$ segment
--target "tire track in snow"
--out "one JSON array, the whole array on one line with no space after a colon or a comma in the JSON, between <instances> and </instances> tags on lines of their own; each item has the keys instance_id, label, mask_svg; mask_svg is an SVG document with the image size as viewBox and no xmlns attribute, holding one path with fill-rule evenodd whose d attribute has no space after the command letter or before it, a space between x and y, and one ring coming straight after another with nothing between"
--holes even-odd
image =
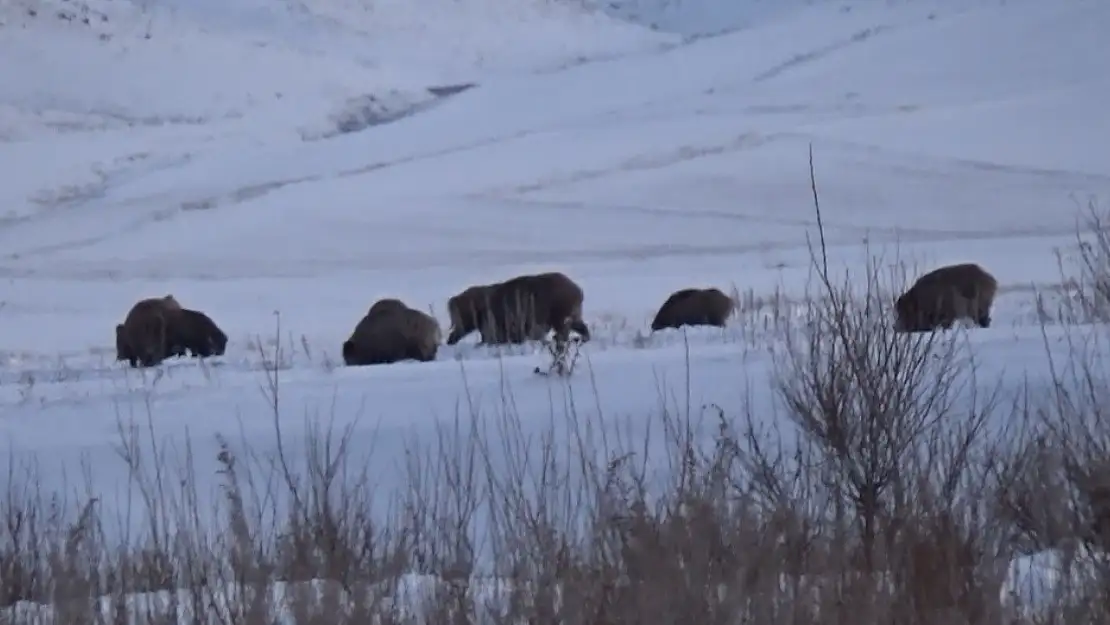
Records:
<instances>
[{"instance_id":1,"label":"tire track in snow","mask_svg":"<svg viewBox=\"0 0 1110 625\"><path fill-rule=\"evenodd\" d=\"M662 104L674 105L675 97L662 100L641 102L586 115L579 118L498 135L400 158L383 160L330 173L278 179L253 183L224 192L190 199L174 199L170 197L145 197L117 203L113 207L149 204L166 200L170 205L130 221L125 227L111 232L19 250L25 256L46 255L61 251L71 251L100 244L115 237L136 232L151 224L171 219L179 212L223 208L263 197L268 194L290 186L327 180L366 175L396 167L452 156L549 132L588 128L607 123L615 117L633 111L649 110ZM888 26L876 26L859 31L845 39L798 54L759 73L753 79L754 83L765 82L803 65L818 60L854 45L861 44L892 28ZM715 154L716 147L685 146L678 149L677 159L667 163L665 157L635 157L625 164L632 169L648 169ZM106 184L96 198L73 204L77 206L89 204L105 194L113 184ZM606 175L601 170L579 174L583 180ZM664 116L687 116L698 114L689 110L669 113ZM541 186L560 183L556 180L532 183ZM852 116L860 116L861 110L847 111ZM519 192L534 190L523 184ZM796 105L792 112L800 112Z\"/></svg>"},{"instance_id":2,"label":"tire track in snow","mask_svg":"<svg viewBox=\"0 0 1110 625\"><path fill-rule=\"evenodd\" d=\"M19 249L11 253L12 258L48 255L52 253L74 251L100 244L124 234L134 233L149 225L170 219L178 212L200 210L213 210L260 198L275 191L294 185L365 175L392 168L461 154L553 131L554 127L543 127L489 138L397 159L379 161L367 165L341 170L329 175L313 175L272 180L238 187L229 192L205 196L195 199L170 202L168 207L145 213L126 224L123 228L88 236ZM73 209L83 207L105 197L110 184L105 183L92 193L69 203L68 208ZM116 209L165 202L169 199L159 196L136 198L110 205ZM561 127L574 127L571 123Z\"/></svg>"},{"instance_id":3,"label":"tire track in snow","mask_svg":"<svg viewBox=\"0 0 1110 625\"><path fill-rule=\"evenodd\" d=\"M1047 180L1069 189L1090 185L1103 186L1110 190L1110 176L1050 168L1010 165L988 161L896 150L857 142L826 138L812 132L783 131L763 136L752 133L741 135L729 143L701 147L684 146L655 155L645 154L607 166L580 170L508 188L484 190L464 197L518 206L531 206L563 211L613 211L639 216L674 217L731 220L785 226L816 227L812 218L794 218L752 214L736 210L702 209L685 205L679 208L569 200L523 197L537 191L641 171L666 167L686 161L761 147L778 140L794 139L804 142L820 142L875 157L875 165L910 175L933 174L944 177L981 172ZM858 245L860 235L885 242L926 243L953 241L980 242L1026 238L1040 239L1075 235L1075 224L1009 228L954 229L921 227L883 226L847 222L842 219L835 219L825 224L828 229L856 237L838 245ZM759 250L788 250L805 245L804 243L702 247L706 255L749 252ZM574 252L589 257L610 256L609 252L590 251ZM675 255L686 255L681 251L675 250Z\"/></svg>"},{"instance_id":4,"label":"tire track in snow","mask_svg":"<svg viewBox=\"0 0 1110 625\"><path fill-rule=\"evenodd\" d=\"M94 171L99 178L97 182L73 189L68 192L56 192L55 197L41 196L30 200L40 205L40 210L14 218L0 221L0 239L16 239L5 242L5 258L16 260L25 257L95 245L123 233L139 230L149 223L160 221L168 218L171 212L163 208L150 210L142 215L125 221L124 226L108 233L83 236L61 242L19 249L12 243L19 244L19 227L71 219L74 211L80 210L97 201L105 198L109 189L123 181L136 179L148 174L178 167L189 162L193 158L191 153L172 153L153 158L148 151L114 158L113 164L124 162L129 164L112 168L103 168L99 165L94 165Z\"/></svg>"},{"instance_id":5,"label":"tire track in snow","mask_svg":"<svg viewBox=\"0 0 1110 625\"><path fill-rule=\"evenodd\" d=\"M716 144L704 145L683 145L658 154L640 154L615 164L597 168L579 170L568 174L552 176L541 180L511 187L503 191L489 191L470 195L474 198L502 193L525 194L551 187L577 183L602 178L615 174L664 168L686 162L761 147L785 135L775 134L764 135L754 132L747 132L738 135L728 141Z\"/></svg>"},{"instance_id":6,"label":"tire track in snow","mask_svg":"<svg viewBox=\"0 0 1110 625\"><path fill-rule=\"evenodd\" d=\"M391 168L465 153L549 132L591 128L634 110L648 109L674 100L670 98L665 100L643 102L587 115L583 118L495 136L397 159L384 160L332 173L262 181L236 188L228 192L177 202L178 210L206 210L224 207L263 197L269 193L293 185L364 175ZM846 39L798 54L758 74L753 78L754 82L764 82L799 66L819 60L846 48L865 42L876 35L891 30L887 25L862 29ZM100 236L45 246L22 251L23 255L34 255L59 251L69 251L97 244L119 234L108 233ZM131 224L124 232L132 232L148 224L170 219L176 210L168 209ZM638 53L634 56L653 56L696 44L696 39ZM80 206L102 198L113 184L106 180L96 194L72 205ZM127 203L145 203L155 198L141 198ZM608 59L595 59L592 61L603 62Z\"/></svg>"},{"instance_id":7,"label":"tire track in snow","mask_svg":"<svg viewBox=\"0 0 1110 625\"><path fill-rule=\"evenodd\" d=\"M882 156L884 161L892 157L905 161L912 160L922 164L931 164L937 167L953 165L979 172L1010 174L1056 181L1066 181L1070 184L1087 184L1110 185L1110 174L1045 167L1030 166L956 156L939 155L927 152L901 149L824 135L817 132L793 133L797 137L874 156ZM885 166L896 168L896 164L886 161ZM922 167L917 167L917 174L925 171ZM903 166L907 171L911 171L908 166Z\"/></svg>"},{"instance_id":8,"label":"tire track in snow","mask_svg":"<svg viewBox=\"0 0 1110 625\"><path fill-rule=\"evenodd\" d=\"M863 29L855 33L845 40L838 41L794 55L789 59L778 64L754 76L751 82L762 83L780 76L790 71L811 63L824 59L838 52L865 42L880 34L894 30L888 26L877 26Z\"/></svg>"},{"instance_id":9,"label":"tire track in snow","mask_svg":"<svg viewBox=\"0 0 1110 625\"><path fill-rule=\"evenodd\" d=\"M1110 177L1062 170L1013 166L961 158L939 157L888 149L856 142L824 138L812 133L786 131L767 135L745 133L725 142L708 145L686 145L654 154L640 154L615 164L578 171L505 189L495 189L464 195L463 199L574 210L616 210L630 214L728 219L740 222L806 227L814 225L808 220L689 208L676 209L654 206L605 206L586 201L579 202L515 197L511 195L634 171L657 169L692 160L760 147L774 141L791 138L809 142L814 139L855 152L878 157L876 163L911 174L947 175L960 173L963 169L1050 179L1069 187L1092 182L1110 185ZM501 263L543 259L557 261L567 256L602 261L669 257L721 256L797 249L802 243L767 242L710 246L646 245L612 250L480 251L463 258L426 258L422 267L466 265L480 267ZM952 241L992 241L1023 238L1048 238L1075 234L1072 226L1054 225L1050 227L964 230L892 227L848 223L838 220L828 224L834 233L833 246L858 245L861 235L880 242L924 243ZM115 279L115 273L83 267L50 268L38 267L36 271L0 268L0 275L15 277L43 276L90 279ZM238 201L254 198L306 178L289 182L246 186L237 190L231 199ZM83 238L76 246L72 241L37 248L33 251L44 254L100 243L114 234ZM140 218L121 233L141 229L148 221L168 218L179 209L170 207ZM320 267L299 266L297 275L343 268L335 263L319 263ZM267 276L286 277L279 267L263 269ZM143 269L150 278L166 278L164 274ZM186 209L206 209L214 206L197 204ZM411 163L431 155L419 155L406 160ZM219 279L216 275L205 274L202 279ZM186 272L178 277L193 277L193 273ZM396 268L409 268L407 263Z\"/></svg>"},{"instance_id":10,"label":"tire track in snow","mask_svg":"<svg viewBox=\"0 0 1110 625\"><path fill-rule=\"evenodd\" d=\"M354 168L340 170L335 173L276 179L241 186L224 193L213 194L191 199L174 199L166 194L133 198L99 207L116 209L168 202L167 208L149 212L135 219L122 228L107 232L18 250L11 255L19 257L47 255L58 251L73 251L99 244L124 234L136 232L151 224L170 219L179 212L197 210L213 210L260 198L279 189L295 185L369 174L394 167L455 155L547 132L547 129L531 129L395 159L378 161ZM95 193L91 193L70 203L69 208L86 207L96 201L105 197L110 186L106 184L98 187ZM36 220L28 219L26 224Z\"/></svg>"},{"instance_id":11,"label":"tire track in snow","mask_svg":"<svg viewBox=\"0 0 1110 625\"><path fill-rule=\"evenodd\" d=\"M636 216L677 217L696 219L732 220L739 222L785 226L816 227L815 219L777 217L773 216L715 209L703 209L696 206L671 207L600 203L581 201L512 197L489 195L487 199L510 205L537 207L560 211L596 212L601 211L623 213ZM826 232L851 234L857 237L842 245L859 245L858 236L888 235L891 240L885 242L924 243L954 241L981 242L1024 238L1049 238L1072 235L1075 231L1073 227L1032 227L1028 228L959 230L920 227L886 226L847 223L841 220L830 220L826 218L823 222ZM776 249L789 249L795 245L790 244ZM799 247L805 247L805 243L798 243Z\"/></svg>"}]
</instances>

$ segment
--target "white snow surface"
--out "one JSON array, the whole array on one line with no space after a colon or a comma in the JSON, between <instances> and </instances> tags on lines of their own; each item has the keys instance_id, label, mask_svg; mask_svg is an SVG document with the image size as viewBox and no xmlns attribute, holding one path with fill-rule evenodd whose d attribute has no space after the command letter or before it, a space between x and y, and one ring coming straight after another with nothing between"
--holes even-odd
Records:
<instances>
[{"instance_id":1,"label":"white snow surface","mask_svg":"<svg viewBox=\"0 0 1110 625\"><path fill-rule=\"evenodd\" d=\"M208 608L218 614L234 613L234 609L254 597L267 594L274 624L293 625L298 622L290 605L309 597L317 604L336 605L343 616L349 616L355 602L373 597L393 601L395 605L409 610L409 614L424 612L424 606L433 605L437 592L443 593L444 584L431 576L408 574L393 582L372 587L358 586L348 591L338 582L323 580L304 582L277 582L266 588L253 588L230 584L211 590L214 605ZM1059 555L1052 551L1017 560L1011 566L1011 577L1000 593L1000 601L1013 602L1016 596L1040 592L1051 593L1054 587L1037 583L1047 578L1053 582L1065 576ZM193 614L191 597L186 590L133 593L123 599L124 611L129 617L129 622L141 623L152 614L175 614L179 623L218 622L215 618L205 622L204 615ZM478 610L495 610L497 605L506 605L512 588L507 581L479 577L466 591ZM51 622L55 617L54 606L19 601L6 611L18 622ZM103 597L96 606L105 619L118 615L119 597ZM797 590L798 579L783 579L783 591ZM1090 573L1106 563L1092 563ZM1084 571L1072 571L1072 575L1081 575ZM820 583L820 580L802 580L806 582Z\"/></svg>"},{"instance_id":2,"label":"white snow surface","mask_svg":"<svg viewBox=\"0 0 1110 625\"><path fill-rule=\"evenodd\" d=\"M861 268L868 249L924 267L973 260L993 271L1002 285L993 327L968 333L984 367L1014 380L1046 380L1045 345L1032 311L1031 288L1060 282L1054 250L1073 241L1076 210L1090 198L1110 199L1110 76L1105 67L1110 5L1101 0L970 2L935 0L760 3L753 0L616 3L608 14L583 3L530 0L388 0L336 2L205 0L88 1L73 19L60 19L51 0L2 4L0 106L0 350L0 429L15 458L46 458L39 470L46 485L71 485L79 462L89 462L104 493L120 490L127 475L114 450L118 418L152 419L159 435L180 444L188 436L198 457L215 458L215 434L246 438L264 452L272 435L272 414L261 394L263 350L271 351L277 310L286 347L281 398L295 439L307 414L356 423L356 444L386 476L395 470L401 440L430 433L437 418L503 410L507 385L522 419L546 427L563 413L565 393L575 393L589 416L645 424L664 402L740 410L752 385L766 387L767 357L753 323L691 334L689 354L678 332L645 337L651 315L670 291L695 284L800 298L809 269L805 236L814 234L807 156L812 144L832 263ZM532 375L543 355L523 349L502 358L467 344L442 348L437 363L334 369L340 345L373 300L390 296L435 313L446 328L445 299L467 286L537 270L562 270L584 286L586 321L595 329L581 370L568 383ZM141 375L114 361L113 329L136 299L167 294L210 314L231 337L227 355L207 363L179 359ZM369 112L398 119L352 132L335 132L340 121ZM476 86L439 99L427 88L475 82ZM657 31L618 19L634 12Z\"/></svg>"}]
</instances>

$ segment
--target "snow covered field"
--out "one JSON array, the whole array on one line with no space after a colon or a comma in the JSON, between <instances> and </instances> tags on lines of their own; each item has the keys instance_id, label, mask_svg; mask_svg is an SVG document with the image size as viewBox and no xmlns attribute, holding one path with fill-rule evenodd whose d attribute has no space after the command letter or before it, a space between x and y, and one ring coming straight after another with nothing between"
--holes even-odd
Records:
<instances>
[{"instance_id":1,"label":"snow covered field","mask_svg":"<svg viewBox=\"0 0 1110 625\"><path fill-rule=\"evenodd\" d=\"M620 425L637 442L663 405L681 414L772 412L767 382L782 326L800 322L813 287L807 237L816 235L807 156L811 144L833 272L862 269L870 253L918 270L973 260L995 273L1001 285L992 327L967 333L980 370L1015 395L1027 384L1050 386L1045 348L1066 358L1058 327L1042 331L1034 293L1061 285L1056 252L1074 244L1077 215L1088 202L1110 203L1110 124L1105 46L1110 6L1097 0L757 2L753 0L624 0L594 11L592 2L472 0L281 1L243 0L14 0L0 5L0 278L0 430L9 448L9 477L33 460L46 491L87 490L119 504L130 474L119 457L120 423L134 419L164 446L190 444L198 476L213 474L221 435L264 454L274 451L274 407L264 392L268 368L280 368L280 421L293 448L303 448L305 418L353 425L352 447L386 489L400 487L408 441L435 439L437 419L512 414L534 431L564 428L566 416ZM445 300L469 285L539 270L563 270L586 290L585 317L595 336L569 381L532 375L546 357L539 348L498 353L466 343L441 349L438 363L338 369L340 345L373 300L393 296L434 313L446 328ZM114 361L113 328L137 299L168 294L211 315L231 338L226 356L203 363L184 358L141 373ZM648 334L650 319L670 291L689 286L715 286L741 295L741 311L728 329ZM224 495L201 484L198 504L207 511ZM138 509L118 513L140 523Z\"/></svg>"}]
</instances>

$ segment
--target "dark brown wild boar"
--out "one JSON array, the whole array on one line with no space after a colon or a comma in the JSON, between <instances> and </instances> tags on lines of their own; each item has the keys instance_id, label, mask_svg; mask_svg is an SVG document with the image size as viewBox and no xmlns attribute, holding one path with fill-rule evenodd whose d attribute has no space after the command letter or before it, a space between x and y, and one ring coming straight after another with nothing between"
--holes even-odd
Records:
<instances>
[{"instance_id":1,"label":"dark brown wild boar","mask_svg":"<svg viewBox=\"0 0 1110 625\"><path fill-rule=\"evenodd\" d=\"M490 295L494 285L474 285L451 297L447 303L447 307L450 319L450 330L446 341L447 345L453 345L466 336L475 331L482 332L482 343L486 342L483 328L487 322Z\"/></svg>"},{"instance_id":2,"label":"dark brown wild boar","mask_svg":"<svg viewBox=\"0 0 1110 625\"><path fill-rule=\"evenodd\" d=\"M167 357L184 354L183 350L176 349L168 338L168 326L171 315L181 310L181 306L172 294L157 298L148 298L139 301L130 309L123 323L116 326L117 360L127 360L132 367L148 367L157 365Z\"/></svg>"},{"instance_id":3,"label":"dark brown wild boar","mask_svg":"<svg viewBox=\"0 0 1110 625\"><path fill-rule=\"evenodd\" d=\"M976 263L962 263L940 267L919 277L909 289L895 300L896 323L895 329L902 332L927 332L939 328L950 329L959 319L967 319L984 328L991 325L991 310L998 286L997 279Z\"/></svg>"},{"instance_id":4,"label":"dark brown wild boar","mask_svg":"<svg viewBox=\"0 0 1110 625\"><path fill-rule=\"evenodd\" d=\"M482 344L510 344L542 339L552 329L557 335L566 338L572 330L587 342L590 338L589 330L582 318L584 292L578 284L561 272L547 272L539 274L521 275L496 284L472 286L447 302L453 325L446 343L453 345L475 329L482 333Z\"/></svg>"},{"instance_id":5,"label":"dark brown wild boar","mask_svg":"<svg viewBox=\"0 0 1110 625\"><path fill-rule=\"evenodd\" d=\"M703 325L708 326L724 327L735 308L735 303L728 295L716 288L687 288L672 293L659 309L651 325L652 332L667 328L679 328L686 325L693 326Z\"/></svg>"},{"instance_id":6,"label":"dark brown wild boar","mask_svg":"<svg viewBox=\"0 0 1110 625\"><path fill-rule=\"evenodd\" d=\"M189 309L181 308L175 312L169 313L168 338L171 352L182 352L187 349L196 357L206 358L225 354L228 337L208 315L200 311Z\"/></svg>"},{"instance_id":7,"label":"dark brown wild boar","mask_svg":"<svg viewBox=\"0 0 1110 625\"><path fill-rule=\"evenodd\" d=\"M347 366L390 364L409 359L424 362L435 360L442 335L437 321L426 313L413 309L394 299L384 299L375 303L357 325L349 339L342 344L342 355Z\"/></svg>"}]
</instances>

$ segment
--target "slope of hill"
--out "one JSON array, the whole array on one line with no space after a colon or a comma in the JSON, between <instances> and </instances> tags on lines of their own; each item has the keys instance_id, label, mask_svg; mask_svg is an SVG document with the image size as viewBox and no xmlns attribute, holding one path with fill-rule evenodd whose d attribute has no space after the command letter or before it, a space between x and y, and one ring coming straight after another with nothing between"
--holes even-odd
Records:
<instances>
[{"instance_id":1,"label":"slope of hill","mask_svg":"<svg viewBox=\"0 0 1110 625\"><path fill-rule=\"evenodd\" d=\"M123 126L0 144L5 172L2 272L16 280L31 280L7 311L53 309L66 301L95 300L88 327L107 327L134 292L172 290L240 312L227 321L233 337L256 331L259 313L285 309L295 330L333 345L351 313L385 292L437 306L464 284L537 266L561 266L579 272L598 316L646 315L660 293L696 279L766 290L784 278L795 284L806 266L800 255L811 219L805 184L807 143L816 144L818 174L831 209L827 224L839 258L854 258L856 244L900 241L912 255L928 249L928 263L963 258L971 246L1008 286L1053 280L1056 267L1040 259L1072 231L1073 198L1105 193L1109 180L1096 151L1110 131L1097 103L1108 86L1098 53L1107 9L1093 1L1049 6L1025 1L946 12L947 3L818 5L773 17L746 31L553 72L489 75L482 84L423 112L372 129L308 141L290 131L319 103L337 101L328 85L374 77L343 43L319 57L271 44L248 56L246 24L268 24L192 10L223 27L177 31L176 38L211 36L175 46L184 61L212 52L203 70L153 55L116 51L119 65L85 52L65 56L65 43L80 39L66 27L48 46L33 47L34 28L4 38L47 67L82 58L89 72L21 72L0 90L74 106ZM255 80L286 80L249 64L302 63L282 106L254 104ZM59 346L103 346L109 338L80 326L56 335ZM432 78L384 58L382 62L413 90ZM53 351L14 325L12 348ZM330 302L322 311L296 311L296 301ZM39 279L58 280L65 288L40 293ZM122 72L128 63L146 65L146 74ZM629 274L629 268L651 266L650 278ZM348 283L366 284L369 292L351 292ZM190 19L163 8L176 24Z\"/></svg>"},{"instance_id":2,"label":"slope of hill","mask_svg":"<svg viewBox=\"0 0 1110 625\"><path fill-rule=\"evenodd\" d=\"M639 415L684 394L686 405L774 414L774 398L761 393L774 369L766 352L779 344L774 324L799 316L812 266L805 246L815 227L807 157L812 145L834 269L859 268L868 253L885 252L922 267L973 260L993 271L1002 285L992 328L975 330L968 344L1005 393L1019 394L1023 384L1051 385L1043 351L1065 349L1035 326L1031 287L1060 282L1055 250L1072 242L1076 204L1110 196L1104 41L1110 6L1098 0L981 2L820 2L746 14L745 28L710 38L652 31L568 3L429 0L378 3L370 14L351 3L152 2L101 25L4 16L0 57L17 69L0 82L1 121L0 276L6 280L0 329L3 432L25 453L52 453L42 483L59 485L82 453L106 491L131 478L116 462L117 420L149 411L163 435L209 460L220 453L214 437L237 430L264 452L275 451L270 429L278 421L329 412L353 428L352 448L388 447L373 465L387 488L401 485L391 471L409 434L435 437L434 421L461 412L514 415L537 429L560 417L555 392L592 396L589 418L633 416L637 433L648 427ZM445 300L466 286L542 269L564 270L586 289L585 316L597 339L586 349L596 373L574 377L560 390L531 371L543 356L526 347L506 356L468 344L442 348L437 362L335 370L339 346L372 301L389 296L434 312L446 326ZM114 362L113 327L137 298L170 293L213 316L231 338L227 354L203 366L177 359L142 377ZM693 285L736 286L746 306L728 329L647 335L647 321L668 292ZM276 365L285 379L282 415L256 396L260 372ZM369 95L391 123L343 125L344 111L372 109ZM445 98L428 89L472 82L478 85ZM285 352L274 352L275 310Z\"/></svg>"},{"instance_id":3,"label":"slope of hill","mask_svg":"<svg viewBox=\"0 0 1110 625\"><path fill-rule=\"evenodd\" d=\"M428 101L427 88L469 83L493 74L562 66L589 58L651 48L675 39L592 12L546 2L454 2L443 0L363 3L233 2L196 2L107 0L21 0L3 6L4 33L0 48L9 69L0 91L0 138L11 140L42 135L149 127L218 125L227 132L252 133L254 138L280 139L285 133L324 134L319 128L371 96L387 101L378 104L384 115Z\"/></svg>"}]
</instances>

